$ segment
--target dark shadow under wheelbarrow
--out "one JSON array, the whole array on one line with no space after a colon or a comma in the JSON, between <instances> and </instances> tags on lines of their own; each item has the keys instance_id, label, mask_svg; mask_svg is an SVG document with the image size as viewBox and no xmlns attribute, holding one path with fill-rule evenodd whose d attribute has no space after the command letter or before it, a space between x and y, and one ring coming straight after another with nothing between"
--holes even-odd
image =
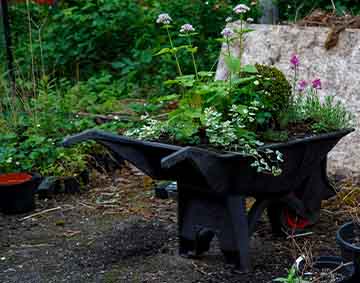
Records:
<instances>
[{"instance_id":1,"label":"dark shadow under wheelbarrow","mask_svg":"<svg viewBox=\"0 0 360 283\"><path fill-rule=\"evenodd\" d=\"M281 175L276 177L272 175L258 173L250 165L253 161L251 157L236 153L229 153L221 154L195 147L182 147L160 143L140 141L96 130L89 130L67 138L63 142L64 146L70 146L77 143L89 140L94 140L111 150L116 158L120 160L127 160L153 178L160 180L173 180L178 182L178 210L179 250L181 255L199 255L208 250L213 236L218 235L221 249L228 263L232 264L241 271L246 271L250 269L249 248L249 238L254 231L256 223L266 207L270 210L269 216L275 230L276 226L276 208L281 201L288 202L299 215L306 217L313 217L319 213L322 200L331 196L334 192L329 183L326 172L327 153L333 148L342 137L353 131L349 129L336 132L299 139L284 143L275 144L262 147L280 151L284 156L284 162L281 167L283 171ZM247 213L246 209L246 197L254 197L256 201ZM301 192L301 201L293 201L292 195Z\"/></svg>"}]
</instances>

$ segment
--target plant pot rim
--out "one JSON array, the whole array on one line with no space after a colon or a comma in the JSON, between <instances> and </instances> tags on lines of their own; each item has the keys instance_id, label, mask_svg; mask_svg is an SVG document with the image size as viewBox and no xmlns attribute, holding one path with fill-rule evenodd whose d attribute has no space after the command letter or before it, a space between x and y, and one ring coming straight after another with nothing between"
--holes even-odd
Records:
<instances>
[{"instance_id":1,"label":"plant pot rim","mask_svg":"<svg viewBox=\"0 0 360 283\"><path fill-rule=\"evenodd\" d=\"M12 173L0 174L0 188L5 187L17 186L28 182L33 180L36 176L35 177L36 174L25 172L16 172Z\"/></svg>"},{"instance_id":2,"label":"plant pot rim","mask_svg":"<svg viewBox=\"0 0 360 283\"><path fill-rule=\"evenodd\" d=\"M342 225L338 230L336 234L336 239L338 243L339 244L344 248L351 251L360 252L360 246L355 245L350 243L342 237L341 233L342 231L350 226L354 225L354 224L353 220Z\"/></svg>"}]
</instances>

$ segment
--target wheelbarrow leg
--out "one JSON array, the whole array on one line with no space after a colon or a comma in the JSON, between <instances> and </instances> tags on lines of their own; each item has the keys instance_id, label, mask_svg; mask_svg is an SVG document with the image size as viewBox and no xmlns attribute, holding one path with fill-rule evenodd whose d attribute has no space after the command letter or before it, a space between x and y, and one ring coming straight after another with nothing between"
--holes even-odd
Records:
<instances>
[{"instance_id":1,"label":"wheelbarrow leg","mask_svg":"<svg viewBox=\"0 0 360 283\"><path fill-rule=\"evenodd\" d=\"M243 272L250 272L249 243L249 234L248 219L246 211L246 199L241 196L229 196L227 199L227 206L231 222L234 242L235 246L233 251L236 251L237 258L235 263L235 267L238 271Z\"/></svg>"},{"instance_id":2,"label":"wheelbarrow leg","mask_svg":"<svg viewBox=\"0 0 360 283\"><path fill-rule=\"evenodd\" d=\"M195 253L196 243L195 244L195 239L189 239L185 237L184 237L182 232L185 224L185 213L188 203L188 201L185 189L178 181L177 187L178 185L178 191L177 200L178 198L177 207L178 228L179 246L179 255L183 257L190 257Z\"/></svg>"}]
</instances>

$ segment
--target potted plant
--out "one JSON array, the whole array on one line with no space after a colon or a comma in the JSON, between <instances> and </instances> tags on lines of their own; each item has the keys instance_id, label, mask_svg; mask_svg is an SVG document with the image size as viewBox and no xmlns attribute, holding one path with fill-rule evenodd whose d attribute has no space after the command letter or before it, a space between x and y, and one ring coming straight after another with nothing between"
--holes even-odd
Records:
<instances>
[{"instance_id":1,"label":"potted plant","mask_svg":"<svg viewBox=\"0 0 360 283\"><path fill-rule=\"evenodd\" d=\"M250 8L240 3L234 9L234 14L240 17L240 30L224 29L222 41L228 46L225 60L230 72L227 81L215 81L213 72L201 72L196 63L197 48L192 44L197 32L191 24L184 24L180 30L180 36L185 40L185 45L175 46L172 36L172 18L167 14L160 14L156 22L161 24L169 39L170 46L162 49L157 54L173 57L179 77L165 82L171 88L172 94L158 98L159 102L172 111L153 117L143 117L141 124L119 136L95 130L89 130L64 140L65 147L87 140L95 140L109 148L116 158L128 160L155 179L178 181L180 253L187 256L198 256L209 249L209 244L217 230L220 244L227 261L242 271L249 270L248 244L249 238L263 210L280 200L293 203L296 212L304 217L318 213L321 200L327 196L331 190L326 173L326 155L341 138L351 132L351 115L329 96L323 103L317 95L321 88L321 81L317 78L310 83L299 80L298 67L300 62L296 54L289 61L294 71L294 78L291 85L282 72L272 67L260 65L243 65L240 58L231 57L230 46L232 41L239 40L241 49L244 34L251 31L246 28L245 19ZM189 53L195 74L184 75L180 62L181 51ZM247 214L245 207L246 196L256 197L257 201ZM303 201L309 194L313 197L303 206ZM278 216L274 208L271 213L273 220Z\"/></svg>"}]
</instances>

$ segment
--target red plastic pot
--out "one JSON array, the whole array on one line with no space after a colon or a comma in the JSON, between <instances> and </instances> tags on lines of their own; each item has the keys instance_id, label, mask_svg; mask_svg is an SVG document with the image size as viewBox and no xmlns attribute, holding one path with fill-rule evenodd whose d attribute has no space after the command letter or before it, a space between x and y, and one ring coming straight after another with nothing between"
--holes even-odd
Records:
<instances>
[{"instance_id":1,"label":"red plastic pot","mask_svg":"<svg viewBox=\"0 0 360 283\"><path fill-rule=\"evenodd\" d=\"M0 174L0 211L7 214L11 214L24 213L33 210L35 207L35 193L39 184L40 176L36 174L22 173L12 173L8 174Z\"/></svg>"}]
</instances>

